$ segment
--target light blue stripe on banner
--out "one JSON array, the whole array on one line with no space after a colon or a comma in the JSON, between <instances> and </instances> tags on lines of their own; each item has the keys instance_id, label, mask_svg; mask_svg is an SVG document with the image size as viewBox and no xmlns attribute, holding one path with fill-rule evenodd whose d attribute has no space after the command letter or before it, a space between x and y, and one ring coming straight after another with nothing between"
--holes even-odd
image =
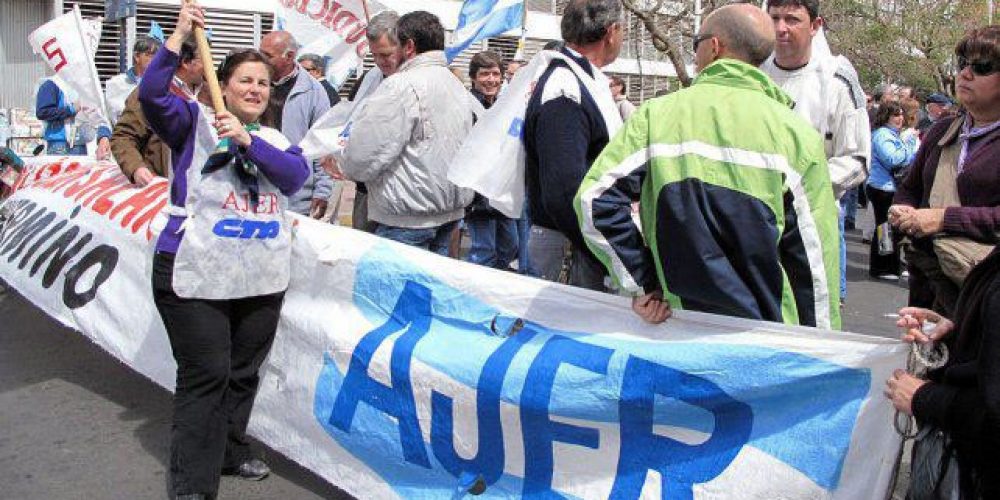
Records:
<instances>
[{"instance_id":1,"label":"light blue stripe on banner","mask_svg":"<svg viewBox=\"0 0 1000 500\"><path fill-rule=\"evenodd\" d=\"M455 40L453 45L446 47L445 52L449 63L460 53L474 43L483 39L495 36L520 27L524 8L524 3L519 3L488 14L488 18L473 35L462 40ZM460 23L456 29L457 33L466 25L478 22L484 18L479 9L476 10L477 17L474 18L466 13L464 6L460 19ZM497 2L493 1L490 6L491 9Z\"/></svg>"},{"instance_id":2,"label":"light blue stripe on banner","mask_svg":"<svg viewBox=\"0 0 1000 500\"><path fill-rule=\"evenodd\" d=\"M476 21L483 18L489 14L500 0L468 0L464 2L460 12L456 30L459 30L465 26Z\"/></svg>"},{"instance_id":3,"label":"light blue stripe on banner","mask_svg":"<svg viewBox=\"0 0 1000 500\"><path fill-rule=\"evenodd\" d=\"M403 331L393 347L391 390L378 384L354 389L358 395L382 390L370 400L384 407L380 410L363 403L346 415L339 400L347 394L344 375L328 357L317 387L314 412L318 421L336 441L375 471L404 498L436 498L460 484L454 467L487 469L498 460L503 461L503 445L496 434L480 432L480 451L501 449L499 456L485 455L472 465L441 458L439 445L452 443L451 431L446 429L442 441L427 443L419 433L402 436L403 422L385 413L405 415L413 397L408 391L411 356L482 396L491 391L504 402L528 408L539 404L539 391L544 391L543 413L585 421L618 423L624 420L623 394L633 361L644 360L683 375L676 387L702 396L682 402L681 396L656 397L652 419L655 424L699 431L714 436L724 432L721 417L743 405L749 408L750 427L742 438L699 458L725 468L745 442L794 468L828 491L837 489L857 415L872 383L869 370L842 366L804 355L761 346L689 342L649 342L618 336L558 331L528 321L518 335L508 338L491 335L491 324L510 324L497 309L447 284L380 244L358 261L353 302L377 329L386 339ZM557 340L594 355L607 354L607 365L600 371L564 365L547 385L529 382L547 354L552 360L571 351L551 349ZM487 497L544 494L538 483L500 473L493 467L494 475L487 478ZM669 470L681 480L697 472L696 460L680 460ZM504 349L509 349L511 339L520 344L509 351L505 367L500 372L490 365ZM449 406L434 410L433 423L452 413ZM496 416L482 413L487 399L478 401L480 424ZM533 442L525 450L536 453L550 444ZM397 356L401 342L409 345L412 355ZM690 484L685 491L664 498L690 498ZM734 398L723 406L701 405ZM354 350L352 364L359 359L359 350Z\"/></svg>"}]
</instances>

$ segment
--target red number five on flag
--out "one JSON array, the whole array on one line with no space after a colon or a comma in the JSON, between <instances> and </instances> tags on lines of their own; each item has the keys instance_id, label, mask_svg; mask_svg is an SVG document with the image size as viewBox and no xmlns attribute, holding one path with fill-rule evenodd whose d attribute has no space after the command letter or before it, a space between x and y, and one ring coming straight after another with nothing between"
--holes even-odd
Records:
<instances>
[{"instance_id":1,"label":"red number five on flag","mask_svg":"<svg viewBox=\"0 0 1000 500\"><path fill-rule=\"evenodd\" d=\"M54 72L58 73L60 69L68 64L62 50L57 46L57 39L54 37L48 40L42 45L42 49L45 55L53 65ZM57 57L59 61L55 61Z\"/></svg>"}]
</instances>

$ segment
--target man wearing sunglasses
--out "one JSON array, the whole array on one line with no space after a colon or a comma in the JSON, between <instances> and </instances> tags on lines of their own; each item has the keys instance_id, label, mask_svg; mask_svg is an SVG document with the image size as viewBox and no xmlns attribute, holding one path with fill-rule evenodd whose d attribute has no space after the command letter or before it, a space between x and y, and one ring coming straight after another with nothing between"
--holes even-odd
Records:
<instances>
[{"instance_id":1,"label":"man wearing sunglasses","mask_svg":"<svg viewBox=\"0 0 1000 500\"><path fill-rule=\"evenodd\" d=\"M776 42L774 54L760 68L795 100L795 110L810 123L823 137L834 195L838 200L849 190L861 184L867 178L871 149L870 129L865 96L853 66L842 56L833 57L822 33L824 21L819 15L819 0L767 0L767 11L774 24ZM841 300L846 299L846 243L844 239L844 216L840 213L840 278Z\"/></svg>"},{"instance_id":2,"label":"man wearing sunglasses","mask_svg":"<svg viewBox=\"0 0 1000 500\"><path fill-rule=\"evenodd\" d=\"M838 329L840 322L837 287L837 214L821 139L808 123L790 109L792 100L756 67L770 55L774 45L773 25L764 12L751 4L734 4L713 11L705 20L696 42L695 66L700 71L692 86L642 105L597 158L576 195L575 207L586 242L626 292L633 294L633 311L652 324L664 320L672 307L754 319ZM631 202L640 201L642 235L631 221Z\"/></svg>"}]
</instances>

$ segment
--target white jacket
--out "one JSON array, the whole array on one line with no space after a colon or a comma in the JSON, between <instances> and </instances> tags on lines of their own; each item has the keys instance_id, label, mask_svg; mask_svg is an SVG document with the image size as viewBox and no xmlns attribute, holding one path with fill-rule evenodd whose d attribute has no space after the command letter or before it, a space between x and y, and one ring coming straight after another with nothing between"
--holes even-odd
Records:
<instances>
[{"instance_id":1,"label":"white jacket","mask_svg":"<svg viewBox=\"0 0 1000 500\"><path fill-rule=\"evenodd\" d=\"M775 65L773 56L760 66L777 84L795 100L795 111L809 122L823 136L830 174L835 196L838 200L846 191L864 182L868 175L871 153L871 135L864 94L857 82L856 72L845 58L815 54L806 66L792 71L785 70Z\"/></svg>"},{"instance_id":2,"label":"white jacket","mask_svg":"<svg viewBox=\"0 0 1000 500\"><path fill-rule=\"evenodd\" d=\"M404 63L397 72L383 81L354 119L340 166L346 177L354 181L366 183L369 193L369 219L386 225L408 228L432 228L464 217L464 209L473 199L473 191L456 186L447 179L448 166L474 123L474 109L469 92L449 70L443 51L431 51L419 55Z\"/></svg>"}]
</instances>

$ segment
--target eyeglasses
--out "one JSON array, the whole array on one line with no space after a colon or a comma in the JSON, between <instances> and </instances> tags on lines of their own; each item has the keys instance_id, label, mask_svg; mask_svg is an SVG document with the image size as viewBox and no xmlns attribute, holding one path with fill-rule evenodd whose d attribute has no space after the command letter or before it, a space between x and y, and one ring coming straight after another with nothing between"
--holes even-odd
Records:
<instances>
[{"instance_id":1,"label":"eyeglasses","mask_svg":"<svg viewBox=\"0 0 1000 500\"><path fill-rule=\"evenodd\" d=\"M698 35L693 38L692 52L697 52L699 44L702 42L715 37L715 35L707 33L703 33Z\"/></svg>"},{"instance_id":2,"label":"eyeglasses","mask_svg":"<svg viewBox=\"0 0 1000 500\"><path fill-rule=\"evenodd\" d=\"M988 76L1000 70L992 61L971 61L964 57L959 57L957 61L959 71L963 71L966 67L970 67L973 74L977 76Z\"/></svg>"}]
</instances>

